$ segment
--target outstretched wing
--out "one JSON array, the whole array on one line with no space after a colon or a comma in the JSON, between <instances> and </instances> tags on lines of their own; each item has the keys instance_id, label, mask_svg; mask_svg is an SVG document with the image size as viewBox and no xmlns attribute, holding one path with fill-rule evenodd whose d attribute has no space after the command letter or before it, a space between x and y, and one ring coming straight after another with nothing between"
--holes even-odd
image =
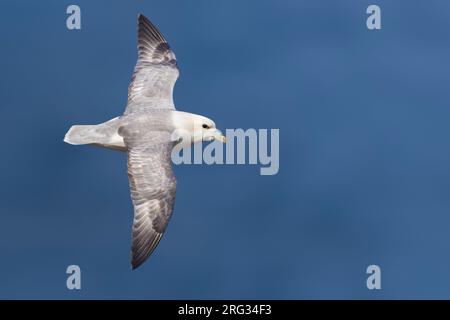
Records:
<instances>
[{"instance_id":1,"label":"outstretched wing","mask_svg":"<svg viewBox=\"0 0 450 320\"><path fill-rule=\"evenodd\" d=\"M167 137L162 137L162 133L152 132L142 137L139 132L127 132L127 130L121 130L120 134L124 136L125 143L128 150L128 172L131 195L134 208L134 218L132 230L132 239L131 260L132 268L134 269L141 265L150 255L158 244L166 228L172 213L175 199L176 187L176 179L173 173L171 161L171 151L174 143L169 142L161 142L155 144L155 140L166 141Z\"/></svg>"},{"instance_id":2,"label":"outstretched wing","mask_svg":"<svg viewBox=\"0 0 450 320\"><path fill-rule=\"evenodd\" d=\"M173 101L173 89L179 74L176 58L168 43L156 27L143 15L139 15L138 20L138 58L128 91L128 100L125 115L137 111L152 109L175 109Z\"/></svg>"}]
</instances>

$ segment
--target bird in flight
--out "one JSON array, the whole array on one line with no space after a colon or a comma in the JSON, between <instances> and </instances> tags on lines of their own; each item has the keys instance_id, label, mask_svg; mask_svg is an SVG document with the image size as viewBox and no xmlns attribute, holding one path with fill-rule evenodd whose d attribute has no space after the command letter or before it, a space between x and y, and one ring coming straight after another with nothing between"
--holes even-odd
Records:
<instances>
[{"instance_id":1,"label":"bird in flight","mask_svg":"<svg viewBox=\"0 0 450 320\"><path fill-rule=\"evenodd\" d=\"M218 140L225 142L225 137L216 127L213 121L203 116L176 110L173 100L173 89L179 74L176 57L162 34L144 15L138 15L138 59L128 89L128 99L124 114L108 121L97 125L73 125L65 135L64 142L74 145L82 145L89 144L126 152L128 156L128 176L134 210L132 233L131 264L133 269L137 268L147 259L157 246L163 235L173 211L176 191L176 180L172 168L171 154L174 147L184 147L196 142Z\"/></svg>"}]
</instances>

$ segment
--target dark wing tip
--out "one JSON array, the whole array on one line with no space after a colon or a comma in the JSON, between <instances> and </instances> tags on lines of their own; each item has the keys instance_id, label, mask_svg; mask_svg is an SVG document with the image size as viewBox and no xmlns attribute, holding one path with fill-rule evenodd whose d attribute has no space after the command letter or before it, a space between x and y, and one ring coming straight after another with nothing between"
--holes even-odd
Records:
<instances>
[{"instance_id":1,"label":"dark wing tip","mask_svg":"<svg viewBox=\"0 0 450 320\"><path fill-rule=\"evenodd\" d=\"M151 24L150 20L144 15L141 13L139 13L138 16L138 22L142 22L140 21L144 22L149 23Z\"/></svg>"},{"instance_id":2,"label":"dark wing tip","mask_svg":"<svg viewBox=\"0 0 450 320\"><path fill-rule=\"evenodd\" d=\"M141 263L137 263L136 261L132 261L131 264L131 269L132 271L136 269L141 265L142 265L142 261Z\"/></svg>"},{"instance_id":3,"label":"dark wing tip","mask_svg":"<svg viewBox=\"0 0 450 320\"><path fill-rule=\"evenodd\" d=\"M144 261L149 257L144 258L146 259L136 259L132 258L131 263L131 269L134 270L136 269L144 263Z\"/></svg>"},{"instance_id":4,"label":"dark wing tip","mask_svg":"<svg viewBox=\"0 0 450 320\"><path fill-rule=\"evenodd\" d=\"M144 37L149 38L152 40L156 42L167 42L164 37L155 25L146 17L142 14L138 14L138 36L139 38Z\"/></svg>"},{"instance_id":5,"label":"dark wing tip","mask_svg":"<svg viewBox=\"0 0 450 320\"><path fill-rule=\"evenodd\" d=\"M140 266L146 261L156 248L159 243L161 239L163 234L154 232L152 236L151 236L145 241L143 243L139 237L133 237L133 242L131 256L131 263L132 271L136 269Z\"/></svg>"},{"instance_id":6,"label":"dark wing tip","mask_svg":"<svg viewBox=\"0 0 450 320\"><path fill-rule=\"evenodd\" d=\"M138 256L133 249L131 256L131 269L134 270L141 266L146 260L147 260L148 256L138 257Z\"/></svg>"}]
</instances>

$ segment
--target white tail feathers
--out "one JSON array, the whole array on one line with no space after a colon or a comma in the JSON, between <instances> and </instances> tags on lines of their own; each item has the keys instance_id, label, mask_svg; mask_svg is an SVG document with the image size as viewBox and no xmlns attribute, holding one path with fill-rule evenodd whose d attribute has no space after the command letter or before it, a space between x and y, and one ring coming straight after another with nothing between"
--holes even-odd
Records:
<instances>
[{"instance_id":1,"label":"white tail feathers","mask_svg":"<svg viewBox=\"0 0 450 320\"><path fill-rule=\"evenodd\" d=\"M127 151L122 137L118 134L118 130L121 123L118 117L97 125L75 125L71 127L64 137L64 142L74 145L82 145L89 144L121 151Z\"/></svg>"},{"instance_id":2,"label":"white tail feathers","mask_svg":"<svg viewBox=\"0 0 450 320\"><path fill-rule=\"evenodd\" d=\"M98 134L96 134L95 129L96 125L73 125L66 134L64 138L64 142L74 145L91 144L97 142Z\"/></svg>"}]
</instances>

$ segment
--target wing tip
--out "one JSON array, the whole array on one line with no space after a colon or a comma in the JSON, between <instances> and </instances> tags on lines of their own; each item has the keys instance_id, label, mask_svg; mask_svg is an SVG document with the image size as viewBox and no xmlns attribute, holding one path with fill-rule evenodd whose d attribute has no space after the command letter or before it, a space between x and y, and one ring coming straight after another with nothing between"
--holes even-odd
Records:
<instances>
[{"instance_id":1,"label":"wing tip","mask_svg":"<svg viewBox=\"0 0 450 320\"><path fill-rule=\"evenodd\" d=\"M167 42L162 34L156 26L145 16L141 13L139 13L138 16L138 39L145 34L146 37L150 37L151 40L159 42Z\"/></svg>"},{"instance_id":2,"label":"wing tip","mask_svg":"<svg viewBox=\"0 0 450 320\"><path fill-rule=\"evenodd\" d=\"M140 267L148 258L150 256L145 257L140 259L134 259L132 256L131 263L131 270L133 271Z\"/></svg>"},{"instance_id":3,"label":"wing tip","mask_svg":"<svg viewBox=\"0 0 450 320\"><path fill-rule=\"evenodd\" d=\"M148 260L148 259L152 254L158 245L163 235L163 233L156 233L156 235L150 243L147 243L147 247L143 250L145 250L145 254L143 254L139 250L137 251L134 250L134 245L133 245L131 253L131 267L132 271L136 269L142 265L142 264Z\"/></svg>"},{"instance_id":4,"label":"wing tip","mask_svg":"<svg viewBox=\"0 0 450 320\"><path fill-rule=\"evenodd\" d=\"M140 13L138 15L138 20L137 18L138 22L150 21L149 20L144 14Z\"/></svg>"},{"instance_id":5,"label":"wing tip","mask_svg":"<svg viewBox=\"0 0 450 320\"><path fill-rule=\"evenodd\" d=\"M141 264L142 266L142 263L135 263L133 260L131 263L131 270L133 271L137 269Z\"/></svg>"}]
</instances>

